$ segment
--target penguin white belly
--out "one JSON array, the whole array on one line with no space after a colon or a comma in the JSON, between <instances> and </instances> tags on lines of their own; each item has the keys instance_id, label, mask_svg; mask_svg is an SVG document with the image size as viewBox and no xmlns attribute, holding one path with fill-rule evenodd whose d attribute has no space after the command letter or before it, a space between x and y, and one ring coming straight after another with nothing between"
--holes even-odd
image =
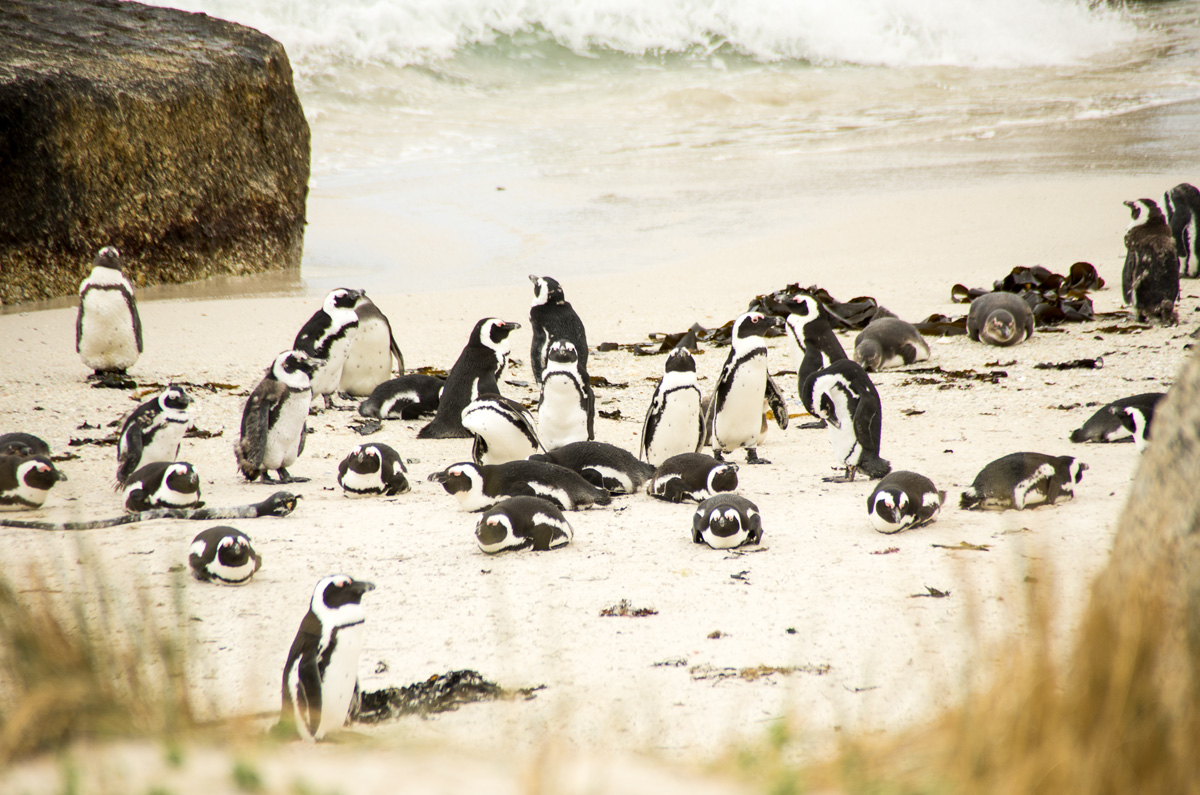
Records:
<instances>
[{"instance_id":1,"label":"penguin white belly","mask_svg":"<svg viewBox=\"0 0 1200 795\"><path fill-rule=\"evenodd\" d=\"M499 501L499 498L486 495L481 488L473 488L469 490L457 492L454 495L459 502L461 510L471 512L482 510L489 507Z\"/></svg>"},{"instance_id":2,"label":"penguin white belly","mask_svg":"<svg viewBox=\"0 0 1200 795\"><path fill-rule=\"evenodd\" d=\"M385 488L383 484L380 472L360 473L348 469L341 479L341 484L348 497L355 497L381 493Z\"/></svg>"},{"instance_id":3,"label":"penguin white belly","mask_svg":"<svg viewBox=\"0 0 1200 795\"><path fill-rule=\"evenodd\" d=\"M538 452L537 448L522 431L506 418L491 410L485 408L463 412L463 426L486 440L488 449L483 455L480 463L487 465L495 465L517 460L522 460Z\"/></svg>"},{"instance_id":4,"label":"penguin white belly","mask_svg":"<svg viewBox=\"0 0 1200 795\"><path fill-rule=\"evenodd\" d=\"M653 436L646 452L647 462L657 467L668 458L678 454L696 451L700 441L700 397L698 389L681 389L667 395L664 408L656 425Z\"/></svg>"},{"instance_id":5,"label":"penguin white belly","mask_svg":"<svg viewBox=\"0 0 1200 795\"><path fill-rule=\"evenodd\" d=\"M36 488L25 483L22 476L23 471L18 468L18 485L16 489L9 492L9 496L5 498L6 502L11 501L17 501L17 504L8 504L0 503L0 510L29 510L35 507L40 508L47 498L49 490Z\"/></svg>"},{"instance_id":6,"label":"penguin white belly","mask_svg":"<svg viewBox=\"0 0 1200 795\"><path fill-rule=\"evenodd\" d=\"M172 462L177 459L182 440L190 423L184 422L168 422L155 433L150 443L144 446L140 460L140 466L156 462Z\"/></svg>"},{"instance_id":7,"label":"penguin white belly","mask_svg":"<svg viewBox=\"0 0 1200 795\"><path fill-rule=\"evenodd\" d=\"M253 574L255 563L253 558L249 558L242 565L234 567L224 565L220 561L219 553L207 567L208 571L217 577L216 584L233 585L239 584ZM206 554L207 545L204 540L193 543L189 550L189 554L202 557ZM222 580L231 580L236 582L227 583Z\"/></svg>"},{"instance_id":8,"label":"penguin white belly","mask_svg":"<svg viewBox=\"0 0 1200 795\"><path fill-rule=\"evenodd\" d=\"M332 394L338 386L341 380L344 367L352 345L354 341L355 330L351 330L330 345L328 357L324 360L319 360L319 365L312 377L311 382L312 391L314 395L325 395Z\"/></svg>"},{"instance_id":9,"label":"penguin white belly","mask_svg":"<svg viewBox=\"0 0 1200 795\"><path fill-rule=\"evenodd\" d=\"M834 389L831 396L835 406L835 411L839 424L830 421L828 427L830 442L836 458L848 466L857 466L862 454L862 447L859 443L853 421L853 409L844 393L839 389Z\"/></svg>"},{"instance_id":10,"label":"penguin white belly","mask_svg":"<svg viewBox=\"0 0 1200 795\"><path fill-rule=\"evenodd\" d=\"M328 732L339 730L345 725L358 676L358 666L363 640L364 625L359 623L352 626L338 628L335 636L336 644L322 678L322 708L320 721L313 739L322 739Z\"/></svg>"},{"instance_id":11,"label":"penguin white belly","mask_svg":"<svg viewBox=\"0 0 1200 795\"><path fill-rule=\"evenodd\" d=\"M360 397L368 397L375 388L390 378L392 361L389 330L385 323L376 321L367 323L360 322L356 337L349 349L348 355L341 374L339 390Z\"/></svg>"},{"instance_id":12,"label":"penguin white belly","mask_svg":"<svg viewBox=\"0 0 1200 795\"><path fill-rule=\"evenodd\" d=\"M262 469L273 470L289 467L298 458L301 435L308 415L311 393L306 391L298 394L289 393L275 423L268 431L262 465Z\"/></svg>"},{"instance_id":13,"label":"penguin white belly","mask_svg":"<svg viewBox=\"0 0 1200 795\"><path fill-rule=\"evenodd\" d=\"M742 363L734 375L724 402L716 413L713 426L714 439L721 450L726 451L755 444L762 430L763 404L766 387L767 365L765 356L757 356Z\"/></svg>"},{"instance_id":14,"label":"penguin white belly","mask_svg":"<svg viewBox=\"0 0 1200 795\"><path fill-rule=\"evenodd\" d=\"M546 378L543 388L543 395L538 414L538 435L546 450L552 450L577 441L587 441L587 414L582 404L574 382L567 378L550 375Z\"/></svg>"},{"instance_id":15,"label":"penguin white belly","mask_svg":"<svg viewBox=\"0 0 1200 795\"><path fill-rule=\"evenodd\" d=\"M82 310L83 315L79 348L79 353L84 364L94 370L124 370L136 363L139 356L133 319L122 291L114 289L91 289L83 301Z\"/></svg>"}]
</instances>

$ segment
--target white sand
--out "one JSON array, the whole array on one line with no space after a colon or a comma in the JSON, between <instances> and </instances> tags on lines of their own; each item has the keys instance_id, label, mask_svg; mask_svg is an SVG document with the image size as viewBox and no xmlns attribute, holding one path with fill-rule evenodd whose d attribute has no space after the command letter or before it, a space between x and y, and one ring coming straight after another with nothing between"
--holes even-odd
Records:
<instances>
[{"instance_id":1,"label":"white sand","mask_svg":"<svg viewBox=\"0 0 1200 795\"><path fill-rule=\"evenodd\" d=\"M377 436L410 459L414 492L394 499L348 500L335 485L337 463L361 438L347 428L355 413L325 412L311 422L308 449L290 471L313 478L292 517L237 522L266 560L252 583L239 589L209 586L169 571L185 563L188 543L207 523L165 520L77 534L0 529L0 567L15 580L34 562L68 592L80 587L78 547L98 553L114 586L168 608L172 583L183 580L198 693L216 715L277 710L283 660L317 578L339 570L374 582L360 677L365 690L407 684L450 669L471 668L508 687L546 685L532 701L476 705L425 720L410 718L374 731L387 738L430 738L466 747L531 753L549 741L589 751L634 750L707 761L737 741L760 741L771 722L788 717L809 733L810 750L827 749L838 730L895 728L921 720L953 702L993 659L986 646L1021 627L1022 582L1036 562L1052 571L1063 636L1070 632L1090 579L1107 558L1116 517L1139 456L1132 444L1075 446L1066 439L1096 408L1055 409L1167 388L1181 363L1197 305L1195 283L1184 282L1180 327L1119 336L1095 331L1112 321L1064 326L1012 350L932 337L933 365L984 370L998 360L1009 377L993 384L908 385L905 372L885 372L874 379L884 402L883 455L896 467L923 472L948 492L947 507L934 525L887 538L872 531L864 509L874 483L824 484L833 460L824 430L772 429L760 453L774 464L740 469L741 493L761 506L766 531L761 551L730 555L689 543L691 509L639 495L617 498L611 508L569 514L576 541L561 552L484 556L471 535L476 520L425 475L470 456L469 440L417 441L420 422L389 421ZM1017 265L1041 264L1062 273L1077 259L1094 262L1110 286L1093 296L1097 312L1118 310L1127 198L1161 195L1178 177L1095 178L891 194L865 218L861 202L847 197L798 218L794 232L623 276L565 283L567 296L587 324L590 343L642 341L648 332L724 323L755 295L793 282L821 284L842 300L867 293L910 321L935 312L965 314L948 300L952 283L985 287ZM276 488L242 482L231 454L246 393L319 304L320 296L143 303L146 352L131 373L139 382L230 382L237 390L194 394L198 426L222 437L185 440L181 457L197 466L210 506L257 502ZM106 425L135 407L129 393L90 389L73 347L74 309L0 316L0 431L26 430L82 457L61 465L71 480L54 488L44 510L18 516L56 521L119 515L114 447L67 447L68 438L112 432L75 430L83 422ZM512 338L518 365L506 377L528 382L530 284L523 279L504 289L372 296L392 321L409 366L450 366L478 317L495 316L525 324ZM1021 450L1077 455L1090 465L1073 502L1025 512L977 513L957 509L958 495L989 460ZM633 449L664 358L593 352L589 370L628 389L598 389L599 409L621 411L622 421L597 419L597 438ZM704 669L760 666L829 665L828 674L773 675L756 681L699 679ZM1103 355L1102 371L1040 371L1032 365ZM599 611L623 599L659 612L648 618L602 618ZM698 357L702 388L712 386L727 349ZM793 369L792 344L784 338L771 341L771 370ZM931 545L989 544L987 552L951 552ZM910 598L928 586L951 592L949 599ZM529 400L530 388L505 386L505 394ZM795 376L783 376L780 384L795 401Z\"/></svg>"}]
</instances>

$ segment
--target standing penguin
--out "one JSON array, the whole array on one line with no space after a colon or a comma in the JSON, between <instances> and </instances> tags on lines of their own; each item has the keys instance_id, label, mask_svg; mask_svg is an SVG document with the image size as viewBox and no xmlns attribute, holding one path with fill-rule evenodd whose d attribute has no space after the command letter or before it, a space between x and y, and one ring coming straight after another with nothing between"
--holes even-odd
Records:
<instances>
[{"instance_id":1,"label":"standing penguin","mask_svg":"<svg viewBox=\"0 0 1200 795\"><path fill-rule=\"evenodd\" d=\"M359 319L356 309L366 296L361 291L344 288L338 288L331 291L324 300L323 305L304 325L295 338L293 348L308 355L314 363L311 388L314 398L323 396L326 408L333 408L332 395L339 386L344 366L357 333Z\"/></svg>"},{"instance_id":2,"label":"standing penguin","mask_svg":"<svg viewBox=\"0 0 1200 795\"><path fill-rule=\"evenodd\" d=\"M120 255L116 247L106 246L100 250L94 261L91 273L80 285L79 293L80 299L76 327L76 349L85 365L93 370L96 377L104 378L105 374L123 375L128 368L135 364L143 350L142 328L131 283L123 273Z\"/></svg>"},{"instance_id":3,"label":"standing penguin","mask_svg":"<svg viewBox=\"0 0 1200 795\"><path fill-rule=\"evenodd\" d=\"M797 292L785 305L790 312L784 321L797 347L797 391L804 401L804 383L811 375L836 361L847 359L847 355L839 339L834 333L827 313L814 296L804 292ZM800 428L824 428L827 424L823 419L804 424ZM811 416L818 416L813 407L805 403L805 409Z\"/></svg>"},{"instance_id":4,"label":"standing penguin","mask_svg":"<svg viewBox=\"0 0 1200 795\"><path fill-rule=\"evenodd\" d=\"M748 499L734 493L718 493L701 502L694 515L691 535L693 543L703 543L714 549L728 549L749 545L758 545L762 537L761 516L757 506Z\"/></svg>"},{"instance_id":5,"label":"standing penguin","mask_svg":"<svg viewBox=\"0 0 1200 795\"><path fill-rule=\"evenodd\" d=\"M321 579L315 587L308 612L302 621L289 651L283 672L280 725L288 729L294 729L302 739L316 741L345 726L357 688L359 660L362 648L365 613L361 601L364 594L376 588L372 583L337 574Z\"/></svg>"},{"instance_id":6,"label":"standing penguin","mask_svg":"<svg viewBox=\"0 0 1200 795\"><path fill-rule=\"evenodd\" d=\"M697 384L696 365L692 354L684 347L677 347L669 354L664 367L664 374L658 384L645 418L640 438L639 457L655 467L673 455L686 452L698 452L704 443L704 423L701 408L701 395Z\"/></svg>"},{"instance_id":7,"label":"standing penguin","mask_svg":"<svg viewBox=\"0 0 1200 795\"><path fill-rule=\"evenodd\" d=\"M766 464L770 462L757 456L756 448L763 433L764 401L773 390L776 407L783 401L767 372L767 349L763 335L777 324L777 319L757 312L748 312L739 316L732 325L731 349L716 383L709 405L707 427L711 430L713 456L720 461L723 453L745 447L747 464ZM785 406L781 412L777 407L774 416L782 429L787 427L788 417Z\"/></svg>"},{"instance_id":8,"label":"standing penguin","mask_svg":"<svg viewBox=\"0 0 1200 795\"><path fill-rule=\"evenodd\" d=\"M349 496L377 495L392 496L408 492L410 488L404 461L395 449L383 443L367 443L358 446L339 464L337 482Z\"/></svg>"},{"instance_id":9,"label":"standing penguin","mask_svg":"<svg viewBox=\"0 0 1200 795\"><path fill-rule=\"evenodd\" d=\"M391 378L393 358L401 376L405 373L404 359L393 335L389 321L379 308L364 294L354 309L358 319L357 329L342 370L338 390L356 397L365 397L371 395L374 389Z\"/></svg>"},{"instance_id":10,"label":"standing penguin","mask_svg":"<svg viewBox=\"0 0 1200 795\"><path fill-rule=\"evenodd\" d=\"M534 418L524 406L516 401L494 393L482 394L462 411L462 425L475 435L472 453L474 463L491 465L526 459L544 449L539 439Z\"/></svg>"},{"instance_id":11,"label":"standing penguin","mask_svg":"<svg viewBox=\"0 0 1200 795\"><path fill-rule=\"evenodd\" d=\"M830 441L837 459L845 468L845 476L840 478L826 478L827 481L852 481L859 469L870 478L881 478L890 471L890 463L879 457L881 434L881 403L878 393L866 371L857 363L847 359L838 361L810 376L804 387L803 399L806 404L812 403L818 414L829 423Z\"/></svg>"},{"instance_id":12,"label":"standing penguin","mask_svg":"<svg viewBox=\"0 0 1200 795\"><path fill-rule=\"evenodd\" d=\"M573 442L594 440L595 396L585 369L581 367L575 346L567 340L555 340L549 347L546 363L542 373L542 390L538 407L538 434L545 449L552 450Z\"/></svg>"},{"instance_id":13,"label":"standing penguin","mask_svg":"<svg viewBox=\"0 0 1200 795\"><path fill-rule=\"evenodd\" d=\"M67 480L66 475L57 470L49 458L43 455L0 455L0 509L13 509L40 508L44 503L51 488L59 481Z\"/></svg>"},{"instance_id":14,"label":"standing penguin","mask_svg":"<svg viewBox=\"0 0 1200 795\"><path fill-rule=\"evenodd\" d=\"M125 419L120 432L117 447L118 460L117 483L119 489L133 472L145 464L161 461L170 462L178 458L182 438L192 425L192 419L187 410L191 400L182 387L172 384L155 398L140 405Z\"/></svg>"},{"instance_id":15,"label":"standing penguin","mask_svg":"<svg viewBox=\"0 0 1200 795\"><path fill-rule=\"evenodd\" d=\"M203 582L213 582L230 585L245 584L261 567L263 558L252 549L249 537L235 528L226 526L215 526L202 531L196 535L189 549L189 567L194 577Z\"/></svg>"},{"instance_id":16,"label":"standing penguin","mask_svg":"<svg viewBox=\"0 0 1200 795\"><path fill-rule=\"evenodd\" d=\"M579 361L579 369L584 375L586 381L588 352L585 327L570 303L565 300L564 292L559 282L552 278L530 275L529 279L534 283L534 297L530 311L530 319L532 327L532 338L530 362L535 380L538 384L542 383L544 371L548 361L550 345L557 340L564 340L574 345Z\"/></svg>"},{"instance_id":17,"label":"standing penguin","mask_svg":"<svg viewBox=\"0 0 1200 795\"><path fill-rule=\"evenodd\" d=\"M569 544L573 537L572 528L558 507L545 499L529 496L519 496L508 498L485 510L476 526L475 535L479 547L484 553L491 554L507 551L530 549L537 551L546 551L560 548Z\"/></svg>"},{"instance_id":18,"label":"standing penguin","mask_svg":"<svg viewBox=\"0 0 1200 795\"><path fill-rule=\"evenodd\" d=\"M1034 315L1028 304L1018 295L1002 291L982 294L971 301L967 321L967 330L969 339L1000 347L1014 346L1032 337L1034 329Z\"/></svg>"},{"instance_id":19,"label":"standing penguin","mask_svg":"<svg viewBox=\"0 0 1200 795\"><path fill-rule=\"evenodd\" d=\"M1200 190L1188 183L1180 183L1164 194L1164 206L1169 225L1175 239L1177 255L1180 261L1180 275L1191 278L1200 277Z\"/></svg>"},{"instance_id":20,"label":"standing penguin","mask_svg":"<svg viewBox=\"0 0 1200 795\"><path fill-rule=\"evenodd\" d=\"M507 364L510 348L509 335L514 330L520 328L520 324L486 317L476 323L466 345L449 373L442 389L437 414L418 434L418 438L468 438L472 433L462 425L462 413L468 404L483 394L500 392L498 383Z\"/></svg>"},{"instance_id":21,"label":"standing penguin","mask_svg":"<svg viewBox=\"0 0 1200 795\"><path fill-rule=\"evenodd\" d=\"M302 351L287 351L280 354L248 398L243 411L240 434L235 453L240 470L249 482L261 478L264 483L273 483L268 470L276 470L281 483L306 482L307 478L292 477L286 470L303 451L307 418L312 397L311 378L316 363Z\"/></svg>"},{"instance_id":22,"label":"standing penguin","mask_svg":"<svg viewBox=\"0 0 1200 795\"><path fill-rule=\"evenodd\" d=\"M1178 320L1175 309L1179 294L1179 258L1174 237L1165 217L1154 201L1149 198L1123 202L1130 208L1132 219L1124 237L1127 252L1122 275L1122 292L1125 303L1134 307L1138 321L1153 320L1164 326L1177 324Z\"/></svg>"},{"instance_id":23,"label":"standing penguin","mask_svg":"<svg viewBox=\"0 0 1200 795\"><path fill-rule=\"evenodd\" d=\"M929 478L911 471L894 471L885 476L867 499L868 517L874 529L882 534L892 534L908 528L914 528L933 522L945 501L946 493L938 490Z\"/></svg>"},{"instance_id":24,"label":"standing penguin","mask_svg":"<svg viewBox=\"0 0 1200 795\"><path fill-rule=\"evenodd\" d=\"M158 461L143 466L129 476L124 485L124 503L126 511L133 513L161 508L202 508L199 478L191 464L186 462L170 462Z\"/></svg>"},{"instance_id":25,"label":"standing penguin","mask_svg":"<svg viewBox=\"0 0 1200 795\"><path fill-rule=\"evenodd\" d=\"M1041 504L1052 504L1061 499L1072 499L1073 486L1080 481L1087 465L1070 456L1052 456L1039 453L1013 453L992 461L979 472L970 488L962 493L960 507L967 510L992 508L999 509L1014 508L1018 510Z\"/></svg>"}]
</instances>

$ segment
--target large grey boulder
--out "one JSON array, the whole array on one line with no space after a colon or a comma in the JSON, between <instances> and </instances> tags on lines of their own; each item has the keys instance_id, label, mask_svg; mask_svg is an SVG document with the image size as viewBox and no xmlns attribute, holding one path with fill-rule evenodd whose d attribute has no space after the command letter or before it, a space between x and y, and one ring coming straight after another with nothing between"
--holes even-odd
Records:
<instances>
[{"instance_id":1,"label":"large grey boulder","mask_svg":"<svg viewBox=\"0 0 1200 795\"><path fill-rule=\"evenodd\" d=\"M222 274L245 274L300 265L309 167L309 130L293 85L290 65L282 45L255 30L204 15L110 0L0 0L0 304L72 294L89 271L94 254L106 244L119 247L129 276L136 284L177 283Z\"/></svg>"}]
</instances>

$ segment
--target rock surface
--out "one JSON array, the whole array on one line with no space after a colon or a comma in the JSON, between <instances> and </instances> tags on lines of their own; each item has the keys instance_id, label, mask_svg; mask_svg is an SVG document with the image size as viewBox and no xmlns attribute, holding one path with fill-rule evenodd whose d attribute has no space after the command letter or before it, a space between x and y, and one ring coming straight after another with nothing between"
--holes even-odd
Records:
<instances>
[{"instance_id":1,"label":"rock surface","mask_svg":"<svg viewBox=\"0 0 1200 795\"><path fill-rule=\"evenodd\" d=\"M223 274L244 274L300 265L309 169L309 130L292 83L291 67L282 45L253 29L203 15L110 0L4 0L0 5L0 186L0 304L73 294L102 245L117 245L134 284L177 283Z\"/></svg>"}]
</instances>

